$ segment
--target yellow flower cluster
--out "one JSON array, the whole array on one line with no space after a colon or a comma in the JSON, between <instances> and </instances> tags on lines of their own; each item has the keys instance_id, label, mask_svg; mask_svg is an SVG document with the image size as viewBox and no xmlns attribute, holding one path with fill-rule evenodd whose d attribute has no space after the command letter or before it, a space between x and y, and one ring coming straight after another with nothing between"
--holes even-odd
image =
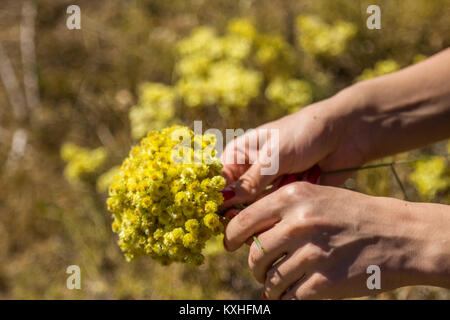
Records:
<instances>
[{"instance_id":1,"label":"yellow flower cluster","mask_svg":"<svg viewBox=\"0 0 450 320\"><path fill-rule=\"evenodd\" d=\"M252 40L256 39L258 35L257 31L253 25L248 19L242 18L236 18L238 19L234 19L230 20L227 26L227 29L229 33L241 36Z\"/></svg>"},{"instance_id":2,"label":"yellow flower cluster","mask_svg":"<svg viewBox=\"0 0 450 320\"><path fill-rule=\"evenodd\" d=\"M71 182L76 182L90 178L102 168L107 158L107 153L105 148L101 147L91 150L83 148L71 143L65 143L61 149L61 157L67 164L64 171L66 178Z\"/></svg>"},{"instance_id":3,"label":"yellow flower cluster","mask_svg":"<svg viewBox=\"0 0 450 320\"><path fill-rule=\"evenodd\" d=\"M259 33L248 19L234 19L229 22L227 29L229 33L248 39L250 41L255 52L255 60L266 68L273 64L273 67L279 67L280 63L285 64L289 62L293 55L293 48L279 35L265 34Z\"/></svg>"},{"instance_id":4,"label":"yellow flower cluster","mask_svg":"<svg viewBox=\"0 0 450 320\"><path fill-rule=\"evenodd\" d=\"M312 89L309 83L303 80L295 79L285 79L279 77L270 82L265 92L266 97L271 101L275 103L291 113L296 111L300 108L308 104L312 101Z\"/></svg>"},{"instance_id":5,"label":"yellow flower cluster","mask_svg":"<svg viewBox=\"0 0 450 320\"><path fill-rule=\"evenodd\" d=\"M175 105L176 95L175 91L172 87L157 83L144 83L140 88L139 100L137 105L131 108L129 115L132 132L132 136L136 139L142 138L150 129L157 130L161 129L169 125L174 121L175 111Z\"/></svg>"},{"instance_id":6,"label":"yellow flower cluster","mask_svg":"<svg viewBox=\"0 0 450 320\"><path fill-rule=\"evenodd\" d=\"M400 67L397 63L396 61L390 59L388 60L378 61L373 69L365 69L361 75L356 80L361 81L371 79L376 77L394 72L400 69Z\"/></svg>"},{"instance_id":7,"label":"yellow flower cluster","mask_svg":"<svg viewBox=\"0 0 450 320\"><path fill-rule=\"evenodd\" d=\"M137 139L142 138L149 129L158 130L172 124L176 116L176 102L181 102L186 106L199 108L210 105L216 105L222 114L228 115L233 108L246 108L252 100L260 95L265 76L267 82L279 76L288 77L292 71L291 64L294 60L294 49L280 36L259 33L248 19L233 19L228 23L226 33L220 37L212 27L199 27L193 30L190 35L178 42L176 46L177 58L174 68L177 80L173 86L155 83L146 83L140 89L138 104L131 109L129 115L133 137ZM309 86L302 82L289 81L294 89L300 86L303 90L296 95L292 93L288 101L279 101L284 108L290 110L301 105L310 100L307 96ZM269 91L277 92L277 80ZM249 66L259 67L259 71L254 68ZM274 97L274 101L279 98Z\"/></svg>"},{"instance_id":8,"label":"yellow flower cluster","mask_svg":"<svg viewBox=\"0 0 450 320\"><path fill-rule=\"evenodd\" d=\"M207 78L195 76L181 78L178 82L177 87L179 93L183 98L186 105L192 107L197 107L205 105L217 104L223 107L246 107L252 98L256 97L259 93L259 89L262 79L261 75L258 72L246 69L238 63L224 60L213 64L208 67L208 74Z\"/></svg>"},{"instance_id":9,"label":"yellow flower cluster","mask_svg":"<svg viewBox=\"0 0 450 320\"><path fill-rule=\"evenodd\" d=\"M244 21L234 22L229 25L229 33L222 37L217 36L213 29L206 27L200 27L194 30L191 35L178 43L177 48L179 59L175 67L177 73L180 77L176 85L178 92L187 106L192 107L198 107L206 105L216 104L222 107L246 107L250 101L259 94L259 88L262 82L262 76L260 72L245 67L244 61L250 54L252 47L252 38L255 31L250 25L246 25Z\"/></svg>"},{"instance_id":10,"label":"yellow flower cluster","mask_svg":"<svg viewBox=\"0 0 450 320\"><path fill-rule=\"evenodd\" d=\"M215 135L196 135L186 127L175 126L159 131L152 131L136 146L132 150L121 166L119 172L114 178L109 190L110 196L107 201L108 208L114 215L113 230L119 234L119 245L124 252L128 261L142 255L148 255L162 263L181 262L198 265L203 262L202 250L210 237L222 233L223 228L217 211L223 200L221 192L225 185L225 180L221 175L221 163L215 156Z\"/></svg>"},{"instance_id":11,"label":"yellow flower cluster","mask_svg":"<svg viewBox=\"0 0 450 320\"><path fill-rule=\"evenodd\" d=\"M414 166L414 171L410 174L409 178L412 183L416 188L421 196L427 201L433 200L438 191L442 191L449 187L450 187L450 179L446 176L447 172L447 162L445 157L437 157L430 159L417 162Z\"/></svg>"},{"instance_id":12,"label":"yellow flower cluster","mask_svg":"<svg viewBox=\"0 0 450 320\"><path fill-rule=\"evenodd\" d=\"M296 24L299 35L298 40L300 44L305 51L315 55L326 55L337 56L341 54L346 50L349 40L354 37L357 31L357 27L352 23L341 21L337 21L334 25L330 25L323 21L320 17L312 15L302 15L297 17Z\"/></svg>"},{"instance_id":13,"label":"yellow flower cluster","mask_svg":"<svg viewBox=\"0 0 450 320\"><path fill-rule=\"evenodd\" d=\"M267 65L276 61L280 59L288 59L292 49L281 36L271 35L261 35L256 39L257 46L256 57L259 62L264 65Z\"/></svg>"}]
</instances>

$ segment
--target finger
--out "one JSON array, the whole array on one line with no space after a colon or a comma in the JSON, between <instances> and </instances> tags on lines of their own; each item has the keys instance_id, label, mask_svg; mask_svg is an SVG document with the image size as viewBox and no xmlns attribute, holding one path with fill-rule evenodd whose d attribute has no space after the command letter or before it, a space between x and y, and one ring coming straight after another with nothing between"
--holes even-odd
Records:
<instances>
[{"instance_id":1,"label":"finger","mask_svg":"<svg viewBox=\"0 0 450 320\"><path fill-rule=\"evenodd\" d=\"M223 164L222 171L222 175L225 177L226 181L226 185L229 186L236 182L243 173L244 175L245 171L247 171L250 166L250 164Z\"/></svg>"},{"instance_id":2,"label":"finger","mask_svg":"<svg viewBox=\"0 0 450 320\"><path fill-rule=\"evenodd\" d=\"M287 251L288 247L288 243L282 235L284 236L286 229L280 222L270 229L258 235L258 239L263 249L262 251L255 242L252 243L250 248L248 262L249 266L258 282L264 283L267 271L271 268L274 263L288 253Z\"/></svg>"},{"instance_id":3,"label":"finger","mask_svg":"<svg viewBox=\"0 0 450 320\"><path fill-rule=\"evenodd\" d=\"M261 174L263 167L259 162L251 165L245 173L241 175L237 181L231 186L230 186L234 192L234 196L229 199L224 201L223 206L225 207L229 207L236 204L247 203L254 201L260 194L264 192L266 188L277 176L271 175L263 175Z\"/></svg>"},{"instance_id":4,"label":"finger","mask_svg":"<svg viewBox=\"0 0 450 320\"><path fill-rule=\"evenodd\" d=\"M281 209L284 204L279 200L276 192L275 192L259 200L243 210L232 220L230 222L225 230L224 240L224 244L228 251L233 251L237 249L248 239L253 235L266 230L271 227L281 219L280 214Z\"/></svg>"},{"instance_id":5,"label":"finger","mask_svg":"<svg viewBox=\"0 0 450 320\"><path fill-rule=\"evenodd\" d=\"M252 164L247 169L233 184L235 195L233 198L224 202L225 207L231 206L238 203L247 203L255 201L258 196L263 193L268 185L281 174L279 168L279 148L278 134L269 137L266 128L264 133L254 130L247 134L236 139L230 146L231 153L227 146L227 152L223 159L227 163L234 161ZM241 165L240 168L247 167ZM237 159L238 156L242 159Z\"/></svg>"},{"instance_id":6,"label":"finger","mask_svg":"<svg viewBox=\"0 0 450 320\"><path fill-rule=\"evenodd\" d=\"M323 299L327 297L323 289L326 285L328 281L326 277L321 274L316 272L303 280L301 280L292 287L287 293L282 296L282 300L312 300Z\"/></svg>"},{"instance_id":7,"label":"finger","mask_svg":"<svg viewBox=\"0 0 450 320\"><path fill-rule=\"evenodd\" d=\"M264 192L258 196L256 200L258 200L264 197L282 187L288 184L298 181L306 181L315 184L319 184L320 182L321 169L318 165L314 165L313 167L302 173L292 174L286 174L278 177L271 183L270 188L266 188Z\"/></svg>"},{"instance_id":8,"label":"finger","mask_svg":"<svg viewBox=\"0 0 450 320\"><path fill-rule=\"evenodd\" d=\"M249 161L249 152L248 139L251 139L246 135L242 135L229 142L226 147L220 158L222 165L223 163L222 173L227 181L227 186L237 181L238 179L251 165Z\"/></svg>"},{"instance_id":9,"label":"finger","mask_svg":"<svg viewBox=\"0 0 450 320\"><path fill-rule=\"evenodd\" d=\"M267 272L264 290L265 296L269 299L279 299L285 291L297 282L302 280L303 277L307 274L309 270L314 270L314 265L316 265L321 257L319 247L312 245L306 245L285 258L276 264Z\"/></svg>"},{"instance_id":10,"label":"finger","mask_svg":"<svg viewBox=\"0 0 450 320\"><path fill-rule=\"evenodd\" d=\"M238 215L241 210L237 209L230 209L224 214L224 218L226 219L220 220L224 223L223 224L225 228L231 220L236 216ZM254 241L252 236L251 238L248 238L245 243L249 246L251 246ZM258 234L255 234L255 236L258 236Z\"/></svg>"}]
</instances>

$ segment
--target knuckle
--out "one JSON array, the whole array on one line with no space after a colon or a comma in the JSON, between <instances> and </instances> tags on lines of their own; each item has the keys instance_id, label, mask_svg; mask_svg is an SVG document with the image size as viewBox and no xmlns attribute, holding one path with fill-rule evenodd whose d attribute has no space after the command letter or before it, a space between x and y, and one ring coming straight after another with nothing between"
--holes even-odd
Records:
<instances>
[{"instance_id":1,"label":"knuckle","mask_svg":"<svg viewBox=\"0 0 450 320\"><path fill-rule=\"evenodd\" d=\"M306 284L304 285L299 286L295 291L294 295L296 299L303 300L308 300L315 299L324 298L324 293L322 289L322 285L323 281L322 282L320 274L316 273L310 277L310 278Z\"/></svg>"},{"instance_id":2,"label":"knuckle","mask_svg":"<svg viewBox=\"0 0 450 320\"><path fill-rule=\"evenodd\" d=\"M301 218L306 221L310 221L309 222L316 216L316 212L312 208L308 208L308 209L303 211L301 215Z\"/></svg>"},{"instance_id":3,"label":"knuckle","mask_svg":"<svg viewBox=\"0 0 450 320\"><path fill-rule=\"evenodd\" d=\"M316 291L320 289L325 287L327 282L327 278L323 275L320 273L315 273L311 276L310 283L310 289Z\"/></svg>"},{"instance_id":4,"label":"knuckle","mask_svg":"<svg viewBox=\"0 0 450 320\"><path fill-rule=\"evenodd\" d=\"M235 217L236 221L241 229L244 230L245 230L250 226L251 222L251 216L249 212L249 211L244 209L243 211L242 211Z\"/></svg>"},{"instance_id":5,"label":"knuckle","mask_svg":"<svg viewBox=\"0 0 450 320\"><path fill-rule=\"evenodd\" d=\"M298 256L299 262L299 263L310 264L314 263L321 259L323 256L323 252L321 248L316 245L312 243L308 243L304 245L304 246L300 251Z\"/></svg>"},{"instance_id":6,"label":"knuckle","mask_svg":"<svg viewBox=\"0 0 450 320\"><path fill-rule=\"evenodd\" d=\"M280 284L281 280L281 279L278 272L277 273L276 269L272 269L267 272L265 283L265 287L269 294L273 291L273 289L277 287Z\"/></svg>"},{"instance_id":7,"label":"knuckle","mask_svg":"<svg viewBox=\"0 0 450 320\"><path fill-rule=\"evenodd\" d=\"M288 239L295 238L298 236L299 232L304 229L306 224L304 220L300 219L292 219L286 224L284 232L285 235Z\"/></svg>"},{"instance_id":8,"label":"knuckle","mask_svg":"<svg viewBox=\"0 0 450 320\"><path fill-rule=\"evenodd\" d=\"M280 298L280 287L282 279L279 276L276 272L268 272L266 279L264 283L264 290L266 297L270 300L276 300Z\"/></svg>"},{"instance_id":9,"label":"knuckle","mask_svg":"<svg viewBox=\"0 0 450 320\"><path fill-rule=\"evenodd\" d=\"M310 242L306 244L305 245L303 253L303 254L308 257L313 258L319 257L321 254L321 249L316 245Z\"/></svg>"},{"instance_id":10,"label":"knuckle","mask_svg":"<svg viewBox=\"0 0 450 320\"><path fill-rule=\"evenodd\" d=\"M257 177L250 173L247 173L240 177L240 181L239 182L236 186L236 190L246 198L248 198L252 199L256 196L257 196L259 189L259 185Z\"/></svg>"},{"instance_id":11,"label":"knuckle","mask_svg":"<svg viewBox=\"0 0 450 320\"><path fill-rule=\"evenodd\" d=\"M284 199L282 200L289 200L296 196L300 193L300 189L302 188L298 182L296 182L288 185L284 186L282 190L283 190L282 195Z\"/></svg>"},{"instance_id":12,"label":"knuckle","mask_svg":"<svg viewBox=\"0 0 450 320\"><path fill-rule=\"evenodd\" d=\"M314 299L317 295L317 291L315 289L311 288L305 289L301 288L299 289L298 289L295 295L297 300L310 300Z\"/></svg>"},{"instance_id":13,"label":"knuckle","mask_svg":"<svg viewBox=\"0 0 450 320\"><path fill-rule=\"evenodd\" d=\"M308 183L299 181L298 182L294 182L287 185L282 188L283 192L282 193L282 197L286 200L288 201L304 195L308 192L312 184Z\"/></svg>"},{"instance_id":14,"label":"knuckle","mask_svg":"<svg viewBox=\"0 0 450 320\"><path fill-rule=\"evenodd\" d=\"M323 227L328 225L327 219L323 216L319 210L317 210L313 207L309 207L305 206L307 207L301 209L295 217L292 217L291 223L292 227L297 229L306 230L311 234L316 233L323 229Z\"/></svg>"},{"instance_id":15,"label":"knuckle","mask_svg":"<svg viewBox=\"0 0 450 320\"><path fill-rule=\"evenodd\" d=\"M309 232L315 227L314 225L313 218L309 219L299 214L299 215L288 219L287 223L285 225L282 236L285 237L286 241L298 238L298 237L303 235L302 239L304 239L305 232Z\"/></svg>"}]
</instances>

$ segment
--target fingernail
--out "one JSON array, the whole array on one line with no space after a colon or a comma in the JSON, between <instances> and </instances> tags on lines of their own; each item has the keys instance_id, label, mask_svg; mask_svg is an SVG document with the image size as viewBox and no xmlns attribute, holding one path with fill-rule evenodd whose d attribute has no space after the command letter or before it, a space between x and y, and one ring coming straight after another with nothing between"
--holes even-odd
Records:
<instances>
[{"instance_id":1,"label":"fingernail","mask_svg":"<svg viewBox=\"0 0 450 320\"><path fill-rule=\"evenodd\" d=\"M235 191L231 188L227 187L225 188L221 191L223 195L224 199L225 200L229 200L235 196Z\"/></svg>"}]
</instances>

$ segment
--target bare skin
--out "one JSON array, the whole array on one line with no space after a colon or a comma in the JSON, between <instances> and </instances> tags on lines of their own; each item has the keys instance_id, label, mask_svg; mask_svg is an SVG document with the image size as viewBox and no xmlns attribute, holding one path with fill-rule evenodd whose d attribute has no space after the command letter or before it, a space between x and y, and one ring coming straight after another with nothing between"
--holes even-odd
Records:
<instances>
[{"instance_id":1,"label":"bare skin","mask_svg":"<svg viewBox=\"0 0 450 320\"><path fill-rule=\"evenodd\" d=\"M236 196L224 202L226 207L239 203L252 203L227 225L224 241L227 250L235 250L257 233L265 251L264 255L252 244L249 257L249 264L257 280L265 284L264 294L269 299L342 298L374 294L366 288L366 267L372 264L379 265L382 271L382 290L417 284L450 287L450 206L436 204L414 203L393 199L372 197L337 188L324 186L337 186L347 178L346 174L321 177L320 187L299 181L261 198L266 187L283 174L301 172L317 164L325 171L359 166L370 160L415 148L450 137L450 48L420 63L404 69L396 73L359 83L344 90L331 98L309 106L296 113L260 127L261 128L279 128L279 151L280 169L277 175L265 176L260 174L261 164L225 164L223 172ZM223 158L230 154L243 154L248 158L260 150L243 150L233 141L226 147ZM259 144L259 148L264 148L264 142ZM282 257L281 262L271 265Z\"/></svg>"}]
</instances>

